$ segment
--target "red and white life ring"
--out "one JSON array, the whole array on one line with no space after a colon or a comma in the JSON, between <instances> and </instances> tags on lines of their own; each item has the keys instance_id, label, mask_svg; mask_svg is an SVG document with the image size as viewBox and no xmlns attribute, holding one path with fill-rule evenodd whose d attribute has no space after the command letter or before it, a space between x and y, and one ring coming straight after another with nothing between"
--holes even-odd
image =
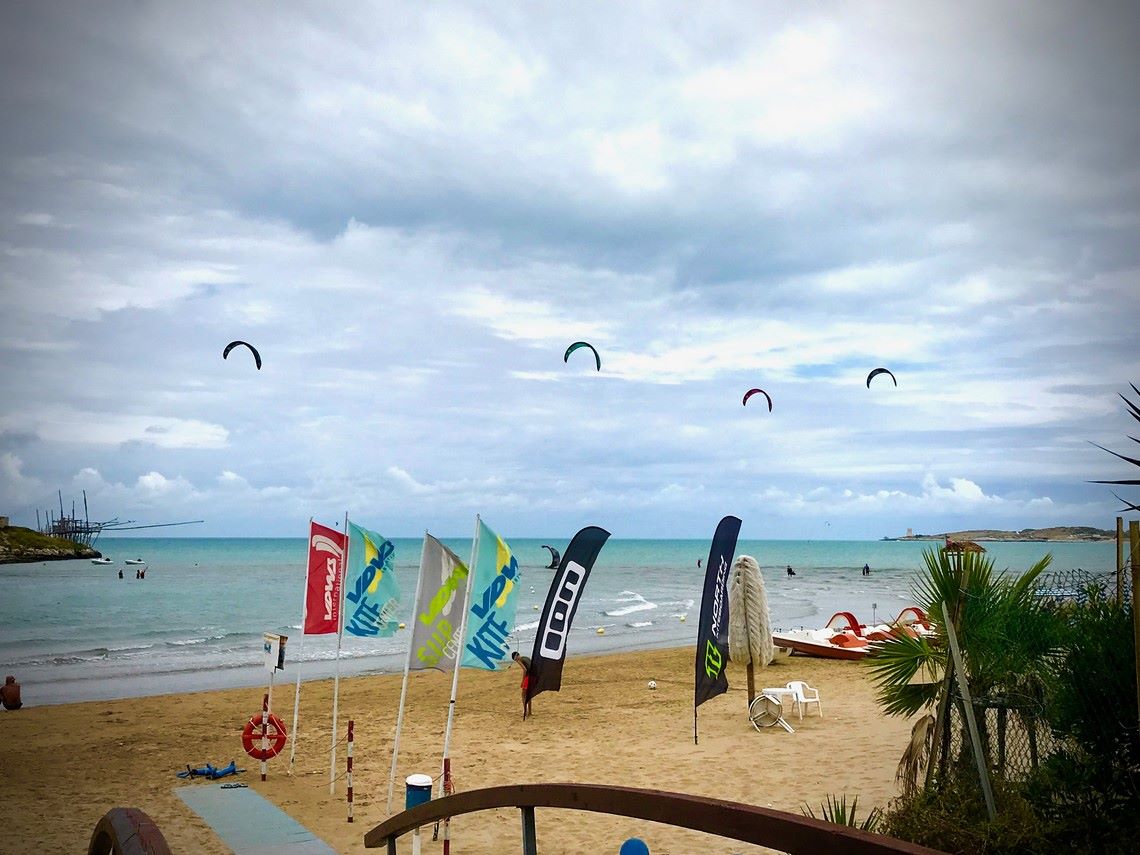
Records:
<instances>
[{"instance_id":1,"label":"red and white life ring","mask_svg":"<svg viewBox=\"0 0 1140 855\"><path fill-rule=\"evenodd\" d=\"M245 752L254 759L264 761L276 756L284 749L287 739L287 733L283 723L274 713L269 713L268 718L266 738L269 744L265 749L260 747L263 713L259 712L246 723L242 733L242 742Z\"/></svg>"}]
</instances>

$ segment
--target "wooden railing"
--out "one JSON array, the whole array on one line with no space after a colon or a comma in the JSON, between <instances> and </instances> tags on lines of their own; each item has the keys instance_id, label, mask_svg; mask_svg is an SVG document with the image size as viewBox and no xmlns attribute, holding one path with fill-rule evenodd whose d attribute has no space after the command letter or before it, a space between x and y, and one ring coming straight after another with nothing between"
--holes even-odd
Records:
<instances>
[{"instance_id":1,"label":"wooden railing","mask_svg":"<svg viewBox=\"0 0 1140 855\"><path fill-rule=\"evenodd\" d=\"M700 831L748 843L761 845L796 855L816 855L943 855L935 850L907 842L790 813L718 799L654 790L601 785L564 783L510 785L467 791L421 804L393 816L365 834L365 848L387 847L390 855L396 854L396 838L447 817L510 806L522 811L522 852L526 855L538 855L534 808L557 808L604 813Z\"/></svg>"},{"instance_id":2,"label":"wooden railing","mask_svg":"<svg viewBox=\"0 0 1140 855\"><path fill-rule=\"evenodd\" d=\"M108 811L97 823L88 847L88 855L172 855L168 845L162 833L146 813L138 808L115 807Z\"/></svg>"}]
</instances>

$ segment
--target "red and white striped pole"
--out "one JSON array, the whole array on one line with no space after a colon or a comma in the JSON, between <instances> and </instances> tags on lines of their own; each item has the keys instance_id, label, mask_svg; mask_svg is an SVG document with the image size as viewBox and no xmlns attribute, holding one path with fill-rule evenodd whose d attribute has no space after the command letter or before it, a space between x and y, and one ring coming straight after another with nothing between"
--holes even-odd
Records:
<instances>
[{"instance_id":1,"label":"red and white striped pole","mask_svg":"<svg viewBox=\"0 0 1140 855\"><path fill-rule=\"evenodd\" d=\"M267 769L267 762L265 758L268 756L268 743L267 730L269 718L269 695L267 692L263 699L263 707L261 725L261 742L262 758L260 762L260 773L262 782L266 781Z\"/></svg>"},{"instance_id":2,"label":"red and white striped pole","mask_svg":"<svg viewBox=\"0 0 1140 855\"><path fill-rule=\"evenodd\" d=\"M353 777L352 779L353 763L354 721L350 719L348 723L347 740L347 773L346 777L347 797L347 809L348 807L347 820L349 823L353 823Z\"/></svg>"},{"instance_id":3,"label":"red and white striped pole","mask_svg":"<svg viewBox=\"0 0 1140 855\"><path fill-rule=\"evenodd\" d=\"M453 783L451 777L451 768L450 757L445 757L443 763L443 792L445 796L453 793ZM450 855L450 817L446 817L444 821L443 855Z\"/></svg>"}]
</instances>

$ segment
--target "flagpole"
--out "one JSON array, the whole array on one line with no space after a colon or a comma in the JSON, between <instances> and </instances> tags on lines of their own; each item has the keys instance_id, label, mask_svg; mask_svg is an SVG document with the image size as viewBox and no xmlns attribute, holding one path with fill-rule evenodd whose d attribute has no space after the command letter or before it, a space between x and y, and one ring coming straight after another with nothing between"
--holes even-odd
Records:
<instances>
[{"instance_id":1,"label":"flagpole","mask_svg":"<svg viewBox=\"0 0 1140 855\"><path fill-rule=\"evenodd\" d=\"M415 611L418 607L425 569L424 565L426 558L427 538L428 534L426 529L421 554L421 558L416 590L413 601L413 612L408 622L413 626L409 633L408 647L403 677L392 757L387 803L387 814L391 814L398 754L399 748L412 653L412 640L415 634L415 621L417 617Z\"/></svg>"},{"instance_id":2,"label":"flagpole","mask_svg":"<svg viewBox=\"0 0 1140 855\"><path fill-rule=\"evenodd\" d=\"M348 565L351 540L349 529L348 513L346 511L344 528L345 542L344 558L341 565L340 582L341 598L338 619L338 628L334 675L334 696L332 718L331 753L330 758L330 795L335 794L335 772L339 695L339 680L340 674L339 659L343 634L344 622L344 606L343 601L345 572Z\"/></svg>"},{"instance_id":3,"label":"flagpole","mask_svg":"<svg viewBox=\"0 0 1140 855\"><path fill-rule=\"evenodd\" d=\"M465 605L461 620L459 648L456 653L453 668L453 675L443 751L443 764L447 763L457 695L457 683L463 651L468 616L470 609L470 594L475 574L480 543L480 518L477 513L476 518L475 536L473 542L472 553L467 580L467 588L464 601ZM440 789L441 795L444 782L442 774L440 780Z\"/></svg>"},{"instance_id":4,"label":"flagpole","mask_svg":"<svg viewBox=\"0 0 1140 855\"><path fill-rule=\"evenodd\" d=\"M311 516L309 520L310 527L305 554L305 571L303 589L301 617L301 637L298 650L296 686L290 745L290 754L288 775L293 776L294 770L297 736L299 705L303 659L303 649L305 634L305 625L307 617L308 571L308 555L312 540L312 527L313 519Z\"/></svg>"}]
</instances>

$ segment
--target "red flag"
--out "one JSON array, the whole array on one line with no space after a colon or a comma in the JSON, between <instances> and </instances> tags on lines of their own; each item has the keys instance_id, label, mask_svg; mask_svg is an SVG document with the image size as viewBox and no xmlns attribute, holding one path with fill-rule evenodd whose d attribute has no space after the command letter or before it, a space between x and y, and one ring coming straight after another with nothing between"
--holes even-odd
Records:
<instances>
[{"instance_id":1,"label":"red flag","mask_svg":"<svg viewBox=\"0 0 1140 855\"><path fill-rule=\"evenodd\" d=\"M331 634L338 632L341 603L342 570L346 539L344 534L311 521L306 589L306 602L303 634L310 635Z\"/></svg>"}]
</instances>

